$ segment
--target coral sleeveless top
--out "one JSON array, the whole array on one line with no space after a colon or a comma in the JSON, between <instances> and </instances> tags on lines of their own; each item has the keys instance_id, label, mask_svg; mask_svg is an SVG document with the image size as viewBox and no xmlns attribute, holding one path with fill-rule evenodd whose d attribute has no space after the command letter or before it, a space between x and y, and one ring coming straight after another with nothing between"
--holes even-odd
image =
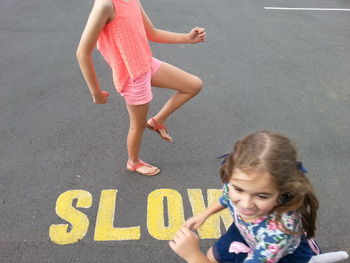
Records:
<instances>
[{"instance_id":1,"label":"coral sleeveless top","mask_svg":"<svg viewBox=\"0 0 350 263\"><path fill-rule=\"evenodd\" d=\"M146 34L139 4L139 0L128 0L128 2L123 0L110 0L113 2L115 13L115 17L112 21L105 25L99 36L97 43L97 48L112 69L113 75L113 80L117 91L121 91L127 79L130 78L134 79L145 73L151 68L152 54Z\"/></svg>"}]
</instances>

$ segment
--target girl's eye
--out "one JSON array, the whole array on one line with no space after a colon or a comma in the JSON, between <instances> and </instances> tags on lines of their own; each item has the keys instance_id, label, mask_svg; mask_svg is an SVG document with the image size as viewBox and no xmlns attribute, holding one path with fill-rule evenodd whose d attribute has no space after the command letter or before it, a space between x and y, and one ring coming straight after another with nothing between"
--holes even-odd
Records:
<instances>
[{"instance_id":1,"label":"girl's eye","mask_svg":"<svg viewBox=\"0 0 350 263\"><path fill-rule=\"evenodd\" d=\"M259 195L257 196L261 199L268 199L269 197L270 196L263 195Z\"/></svg>"},{"instance_id":2,"label":"girl's eye","mask_svg":"<svg viewBox=\"0 0 350 263\"><path fill-rule=\"evenodd\" d=\"M235 187L234 186L234 190L238 192L243 192L243 190L239 188Z\"/></svg>"}]
</instances>

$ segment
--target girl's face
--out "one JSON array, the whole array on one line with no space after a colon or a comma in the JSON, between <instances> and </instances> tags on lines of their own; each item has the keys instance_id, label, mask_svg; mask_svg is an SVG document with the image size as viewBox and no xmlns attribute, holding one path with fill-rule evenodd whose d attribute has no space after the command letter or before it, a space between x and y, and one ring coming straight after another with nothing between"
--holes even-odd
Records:
<instances>
[{"instance_id":1,"label":"girl's face","mask_svg":"<svg viewBox=\"0 0 350 263\"><path fill-rule=\"evenodd\" d=\"M228 184L229 186L229 195L235 206L238 213L245 222L252 222L265 215L269 214L276 205L279 194L276 185L272 179L271 175L267 173L246 173L239 169L235 169Z\"/></svg>"}]
</instances>

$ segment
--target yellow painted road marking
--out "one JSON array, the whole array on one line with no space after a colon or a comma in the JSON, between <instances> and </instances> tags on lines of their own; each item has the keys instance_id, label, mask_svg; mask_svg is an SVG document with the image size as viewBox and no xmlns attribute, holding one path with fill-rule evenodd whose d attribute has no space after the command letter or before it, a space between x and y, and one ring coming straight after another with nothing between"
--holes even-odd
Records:
<instances>
[{"instance_id":1,"label":"yellow painted road marking","mask_svg":"<svg viewBox=\"0 0 350 263\"><path fill-rule=\"evenodd\" d=\"M228 209L225 209L220 212L215 214L208 218L202 226L198 230L199 237L202 239L212 239L221 237L220 223L220 219L222 219L227 230L227 228L233 223L232 217ZM201 189L188 189L187 191L194 216L198 214L206 209L204 202L203 194ZM207 192L208 206L217 201L221 197L222 193L222 189L208 189Z\"/></svg>"},{"instance_id":2,"label":"yellow painted road marking","mask_svg":"<svg viewBox=\"0 0 350 263\"><path fill-rule=\"evenodd\" d=\"M184 224L184 214L182 198L180 194L176 191L171 189L158 189L149 194L148 198L147 215L147 224L148 230L150 235L156 239L161 240L171 240L180 227ZM167 213L168 217L168 226L165 226L164 217L164 213ZM164 212L163 200L166 198L168 210Z\"/></svg>"},{"instance_id":3,"label":"yellow painted road marking","mask_svg":"<svg viewBox=\"0 0 350 263\"><path fill-rule=\"evenodd\" d=\"M49 234L50 238L54 243L62 245L75 243L82 239L86 235L88 228L89 224L89 220L87 216L83 213L73 207L72 204L74 199L77 199L76 208L87 208L91 207L92 203L92 196L89 192L82 190L70 190L61 194L58 198L56 204L56 214L64 220L69 222L71 224L71 228L72 229L68 230L70 224L61 224L51 225L49 229Z\"/></svg>"},{"instance_id":4,"label":"yellow painted road marking","mask_svg":"<svg viewBox=\"0 0 350 263\"><path fill-rule=\"evenodd\" d=\"M117 190L102 190L100 200L97 216L95 230L94 240L97 241L127 240L136 240L140 239L140 226L133 227L115 228L113 227L114 221L116 201Z\"/></svg>"},{"instance_id":5,"label":"yellow painted road marking","mask_svg":"<svg viewBox=\"0 0 350 263\"><path fill-rule=\"evenodd\" d=\"M57 199L56 204L56 213L59 217L68 222L67 224L54 224L49 227L49 236L52 242L61 245L72 244L77 242L84 238L88 230L89 224L89 218L76 208L90 208L92 205L92 196L89 192L82 190L68 190L60 195ZM183 201L182 197L178 191L171 189L156 189L148 195L147 208L147 230L152 237L159 240L171 240L177 231L185 222ZM101 190L100 200L96 217L94 240L97 241L134 240L139 240L141 235L140 226L124 227L114 227L117 221L115 214L117 189ZM221 234L220 227L221 219L226 229L230 226L233 221L228 209L225 209L218 213L211 216L207 220L198 230L199 237L202 239L210 239L219 238ZM194 216L206 208L203 196L201 189L188 189L188 195ZM222 189L207 189L207 204L209 205L219 199L222 194ZM76 200L76 205L74 206L74 200Z\"/></svg>"}]
</instances>

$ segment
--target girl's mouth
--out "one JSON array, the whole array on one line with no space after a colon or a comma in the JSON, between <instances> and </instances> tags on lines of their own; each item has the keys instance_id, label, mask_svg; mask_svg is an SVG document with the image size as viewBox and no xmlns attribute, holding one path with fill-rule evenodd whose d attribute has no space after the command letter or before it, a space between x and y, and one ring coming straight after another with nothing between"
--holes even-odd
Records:
<instances>
[{"instance_id":1,"label":"girl's mouth","mask_svg":"<svg viewBox=\"0 0 350 263\"><path fill-rule=\"evenodd\" d=\"M247 216L252 216L256 214L256 209L248 209L238 208L239 213L244 215Z\"/></svg>"}]
</instances>

